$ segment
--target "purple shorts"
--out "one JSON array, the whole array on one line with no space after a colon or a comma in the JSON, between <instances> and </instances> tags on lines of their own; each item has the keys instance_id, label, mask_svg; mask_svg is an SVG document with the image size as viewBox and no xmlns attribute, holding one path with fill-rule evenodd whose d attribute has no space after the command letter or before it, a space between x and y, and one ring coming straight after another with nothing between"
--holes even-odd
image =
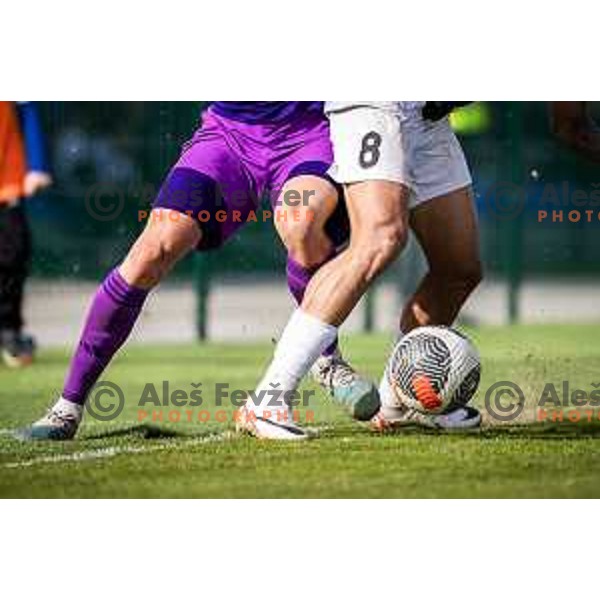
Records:
<instances>
[{"instance_id":1,"label":"purple shorts","mask_svg":"<svg viewBox=\"0 0 600 600\"><path fill-rule=\"evenodd\" d=\"M333 161L328 119L316 111L303 113L282 124L249 124L219 116L209 109L204 115L203 125L185 146L179 159L165 180L153 207L180 211L197 219L204 234L199 250L217 248L240 229L248 221L248 217L259 210L262 198L269 197L273 206L286 182L297 176L312 175L331 181L327 173ZM338 209L332 219L331 229L333 241L347 234L347 222L342 210Z\"/></svg>"}]
</instances>

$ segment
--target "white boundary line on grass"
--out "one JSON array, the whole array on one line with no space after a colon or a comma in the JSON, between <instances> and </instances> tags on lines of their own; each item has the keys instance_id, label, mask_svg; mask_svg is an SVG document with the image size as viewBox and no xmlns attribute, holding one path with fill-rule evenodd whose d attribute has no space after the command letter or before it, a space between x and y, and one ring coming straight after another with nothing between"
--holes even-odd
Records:
<instances>
[{"instance_id":1,"label":"white boundary line on grass","mask_svg":"<svg viewBox=\"0 0 600 600\"><path fill-rule=\"evenodd\" d=\"M53 464L73 462L81 462L106 459L118 456L150 453L173 449L179 449L213 443L225 442L238 437L231 431L226 431L221 433L208 435L204 437L180 441L163 442L154 446L143 447L130 445L124 446L111 446L94 450L84 451L68 454L60 454L52 456L46 456L8 463L0 465L0 469L15 469L24 468L46 464ZM312 428L309 430L318 435L332 428L325 426L318 428Z\"/></svg>"},{"instance_id":2,"label":"white boundary line on grass","mask_svg":"<svg viewBox=\"0 0 600 600\"><path fill-rule=\"evenodd\" d=\"M83 451L74 453L40 457L0 465L1 469L15 469L29 467L44 464L51 464L73 462L80 462L110 458L122 455L131 455L149 453L178 448L182 448L226 441L234 436L231 432L222 432L224 433L210 435L202 438L177 442L173 441L152 446L143 447L130 445L124 446L111 446L95 450Z\"/></svg>"}]
</instances>

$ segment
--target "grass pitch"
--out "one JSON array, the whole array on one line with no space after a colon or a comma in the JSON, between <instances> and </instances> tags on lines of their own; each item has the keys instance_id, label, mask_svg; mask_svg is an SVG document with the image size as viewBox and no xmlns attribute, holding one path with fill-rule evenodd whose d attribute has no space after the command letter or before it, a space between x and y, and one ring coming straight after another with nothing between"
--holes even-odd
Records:
<instances>
[{"instance_id":1,"label":"grass pitch","mask_svg":"<svg viewBox=\"0 0 600 600\"><path fill-rule=\"evenodd\" d=\"M102 378L120 385L126 396L125 408L116 420L102 423L87 416L76 442L23 444L6 436L6 430L26 424L41 415L61 386L67 364L67 353L55 351L43 352L32 369L16 372L0 369L0 465L0 497L310 497L600 497L600 422L596 415L573 424L569 420L537 422L535 404L547 383L554 383L559 393L565 380L574 388L591 391L600 380L600 326L536 326L476 329L468 332L481 351L484 369L481 389L474 403L483 409L485 392L496 381L512 380L524 388L526 408L516 422L500 423L488 418L480 433L444 434L408 430L392 435L376 435L352 421L319 393L309 409L314 409L314 426L320 430L320 438L301 444L268 443L234 435L231 421L232 407L215 407L214 384L224 382L237 389L253 389L271 353L269 345L206 345L175 347L129 347ZM203 383L202 407L180 408L180 423L169 422L169 409L163 409L163 422L140 417L138 402L147 383L152 383L160 395L164 381L169 381L170 390L192 391L192 384ZM352 337L344 342L345 351L355 364L374 378L378 378L389 345L384 337ZM200 410L210 411L209 422L198 422ZM224 409L226 422L217 421L216 411Z\"/></svg>"}]
</instances>

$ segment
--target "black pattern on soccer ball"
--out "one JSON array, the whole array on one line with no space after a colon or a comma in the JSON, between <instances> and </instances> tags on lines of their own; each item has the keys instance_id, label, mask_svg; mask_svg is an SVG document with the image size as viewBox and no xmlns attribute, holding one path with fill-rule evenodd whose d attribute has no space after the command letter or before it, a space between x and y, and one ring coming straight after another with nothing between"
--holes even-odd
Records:
<instances>
[{"instance_id":1,"label":"black pattern on soccer ball","mask_svg":"<svg viewBox=\"0 0 600 600\"><path fill-rule=\"evenodd\" d=\"M450 405L452 409L467 405L473 397L479 387L481 376L481 365L478 363L473 366L457 389L452 398Z\"/></svg>"},{"instance_id":2,"label":"black pattern on soccer ball","mask_svg":"<svg viewBox=\"0 0 600 600\"><path fill-rule=\"evenodd\" d=\"M460 406L464 406L472 399L479 385L481 371L478 353L467 337L450 328L429 326L416 329L401 340L392 353L388 366L388 376L399 402L423 412L443 413ZM423 395L424 387L428 397L431 402L424 402ZM420 393L416 388L420 385Z\"/></svg>"},{"instance_id":3,"label":"black pattern on soccer ball","mask_svg":"<svg viewBox=\"0 0 600 600\"><path fill-rule=\"evenodd\" d=\"M390 372L399 388L416 402L418 402L416 393L413 384L416 376L423 375L429 379L435 391L439 393L445 388L451 363L450 351L443 339L423 333L414 335L400 343L393 355Z\"/></svg>"}]
</instances>

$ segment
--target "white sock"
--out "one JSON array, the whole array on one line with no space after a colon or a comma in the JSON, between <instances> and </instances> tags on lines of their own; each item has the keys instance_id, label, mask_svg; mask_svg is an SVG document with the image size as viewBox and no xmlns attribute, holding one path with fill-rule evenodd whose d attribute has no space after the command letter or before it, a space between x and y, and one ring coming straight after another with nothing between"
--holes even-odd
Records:
<instances>
[{"instance_id":1,"label":"white sock","mask_svg":"<svg viewBox=\"0 0 600 600\"><path fill-rule=\"evenodd\" d=\"M72 416L78 419L82 419L83 409L84 407L81 405L70 401L66 399L61 396L54 405L53 410L60 414Z\"/></svg>"},{"instance_id":2,"label":"white sock","mask_svg":"<svg viewBox=\"0 0 600 600\"><path fill-rule=\"evenodd\" d=\"M264 411L278 411L277 406L268 406L274 396L265 393L260 400L261 392L276 390L284 393L295 391L303 378L323 351L336 339L338 330L335 326L328 324L305 312L299 308L294 312L283 333L275 351L274 357L256 391L256 414L261 416ZM285 410L281 394L279 410Z\"/></svg>"},{"instance_id":3,"label":"white sock","mask_svg":"<svg viewBox=\"0 0 600 600\"><path fill-rule=\"evenodd\" d=\"M382 406L387 407L392 407L397 406L396 398L389 381L387 370L387 364L379 385L379 393ZM405 335L406 334L400 330L392 348L395 348L396 346Z\"/></svg>"}]
</instances>

